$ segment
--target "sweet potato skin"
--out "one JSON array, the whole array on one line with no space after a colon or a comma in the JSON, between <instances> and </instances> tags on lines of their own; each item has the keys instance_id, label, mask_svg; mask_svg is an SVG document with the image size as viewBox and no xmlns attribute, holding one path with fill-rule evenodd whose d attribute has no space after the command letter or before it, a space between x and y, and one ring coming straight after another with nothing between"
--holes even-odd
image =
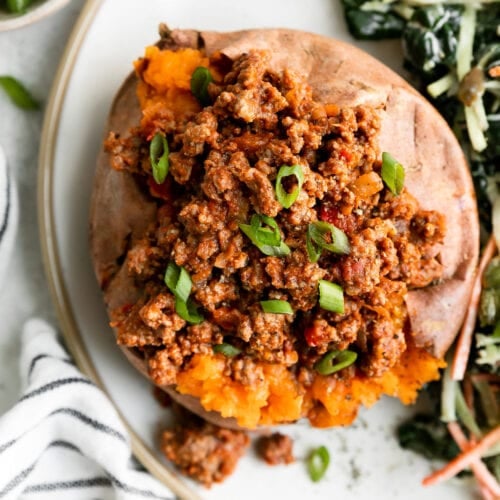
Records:
<instances>
[{"instance_id":1,"label":"sweet potato skin","mask_svg":"<svg viewBox=\"0 0 500 500\"><path fill-rule=\"evenodd\" d=\"M313 89L315 100L345 106L364 104L381 108L382 125L379 139L380 151L390 151L406 168L406 186L423 209L440 211L446 215L447 234L443 244L438 250L443 267L443 279L439 284L419 290L410 291L406 299L413 338L417 346L424 347L437 357L442 357L453 341L463 318L470 291L479 249L479 226L473 186L467 165L459 144L443 119L433 107L401 78L372 57L348 44L318 35L289 30L254 30L227 33L164 30L160 46L204 48L208 56L218 51L232 60L252 48L269 49L272 55L271 65L277 70L287 67L304 75ZM139 238L156 215L155 205L144 195L128 174L117 172L110 168L107 153L101 152L98 161L91 204L90 225L91 250L96 274L104 294L106 305L110 311L133 301L138 291L120 264L130 239ZM112 108L106 133L111 130L124 134L141 116L135 91L137 80L132 74L125 82L117 95ZM206 412L196 398L180 395L172 387L163 387L176 401L218 425L237 427L233 419L223 419L215 412ZM147 377L146 362L133 351L123 348L131 363Z\"/></svg>"}]
</instances>

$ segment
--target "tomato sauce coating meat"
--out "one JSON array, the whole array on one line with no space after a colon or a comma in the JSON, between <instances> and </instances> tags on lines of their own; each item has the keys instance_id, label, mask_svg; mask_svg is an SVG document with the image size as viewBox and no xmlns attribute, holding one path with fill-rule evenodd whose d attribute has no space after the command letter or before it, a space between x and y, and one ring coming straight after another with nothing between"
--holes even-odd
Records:
<instances>
[{"instance_id":1,"label":"tomato sauce coating meat","mask_svg":"<svg viewBox=\"0 0 500 500\"><path fill-rule=\"evenodd\" d=\"M444 217L438 212L421 210L415 198L405 189L396 197L383 185L377 137L380 127L379 110L366 106L343 108L315 101L311 88L303 78L287 70L279 74L270 68L266 51L249 51L230 64L222 55L214 56L209 63L216 80L207 87L212 105L178 114L157 105L126 138L111 133L105 143L113 168L130 172L157 203L157 219L141 240L131 241L124 265L144 291L137 301L112 311L112 323L118 334L118 343L130 347L140 347L147 359L151 378L159 385L172 385L196 354L212 354L214 344L229 343L241 351L237 356L224 358L224 374L248 387L263 377L263 362L284 365L304 393L314 380L314 365L327 351L351 349L359 353L356 366L342 371L343 380L356 374L378 377L396 365L407 348L407 316L404 298L409 289L425 287L439 280L442 272L438 250L445 233ZM174 297L163 282L165 270L169 261L185 268L192 280L192 298L205 318L200 324L190 324L176 313ZM253 214L267 215L277 223L282 239L292 251L286 256L265 256L240 229L239 223L248 224ZM312 263L305 244L308 225L319 220L332 224L346 233L351 248L347 256L323 251L318 261ZM300 165L305 179L296 201L287 210L278 202L275 191L276 177L281 166ZM168 137L170 169L166 180L160 187L150 180L149 141L158 132ZM318 307L318 286L321 279L341 285L345 295L344 313L333 313ZM288 301L294 311L292 315L264 313L260 300L279 299ZM139 78L147 66L147 60L138 65ZM292 190L296 184L287 177L285 189Z\"/></svg>"}]
</instances>

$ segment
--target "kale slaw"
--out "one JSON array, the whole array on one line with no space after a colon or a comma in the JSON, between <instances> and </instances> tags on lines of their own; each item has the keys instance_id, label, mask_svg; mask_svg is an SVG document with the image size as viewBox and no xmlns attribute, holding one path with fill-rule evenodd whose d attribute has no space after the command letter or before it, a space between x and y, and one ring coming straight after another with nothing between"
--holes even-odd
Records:
<instances>
[{"instance_id":1,"label":"kale slaw","mask_svg":"<svg viewBox=\"0 0 500 500\"><path fill-rule=\"evenodd\" d=\"M424 480L424 484L429 485L470 469L476 477L483 499L500 498L500 257L494 257L500 241L500 0L342 0L347 24L352 35L357 39L374 40L401 38L404 55L404 68L409 71L410 81L426 96L445 118L461 143L469 162L478 200L483 247L483 251L469 310L454 351L449 353L448 365L441 382L428 388L428 392L434 394L436 403L433 415L419 415L399 428L398 435L401 445L429 457L449 461L446 466Z\"/></svg>"}]
</instances>

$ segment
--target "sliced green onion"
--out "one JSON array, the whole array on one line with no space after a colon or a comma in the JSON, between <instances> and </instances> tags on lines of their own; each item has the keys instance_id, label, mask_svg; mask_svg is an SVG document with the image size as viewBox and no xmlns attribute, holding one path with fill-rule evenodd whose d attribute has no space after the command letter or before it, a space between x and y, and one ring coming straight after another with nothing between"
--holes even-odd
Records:
<instances>
[{"instance_id":1,"label":"sliced green onion","mask_svg":"<svg viewBox=\"0 0 500 500\"><path fill-rule=\"evenodd\" d=\"M169 262L165 273L164 282L175 297L186 303L191 292L192 282L188 272L183 267L179 266L173 262Z\"/></svg>"},{"instance_id":2,"label":"sliced green onion","mask_svg":"<svg viewBox=\"0 0 500 500\"><path fill-rule=\"evenodd\" d=\"M158 184L162 184L164 182L169 170L169 150L168 143L164 135L157 133L154 137L150 144L150 159L154 181Z\"/></svg>"},{"instance_id":3,"label":"sliced green onion","mask_svg":"<svg viewBox=\"0 0 500 500\"><path fill-rule=\"evenodd\" d=\"M226 343L221 343L223 344L217 344L213 346L213 350L215 353L219 353L224 355L228 357L234 357L241 353L241 349L238 348L230 344Z\"/></svg>"},{"instance_id":4,"label":"sliced green onion","mask_svg":"<svg viewBox=\"0 0 500 500\"><path fill-rule=\"evenodd\" d=\"M325 446L321 446L316 449L312 451L307 460L307 466L310 478L314 482L318 482L325 474L330 462L330 458L328 450Z\"/></svg>"},{"instance_id":5,"label":"sliced green onion","mask_svg":"<svg viewBox=\"0 0 500 500\"><path fill-rule=\"evenodd\" d=\"M35 100L27 89L16 79L10 76L0 76L0 86L5 92L13 103L20 108L25 109L39 109L39 103Z\"/></svg>"},{"instance_id":6,"label":"sliced green onion","mask_svg":"<svg viewBox=\"0 0 500 500\"><path fill-rule=\"evenodd\" d=\"M405 177L405 171L403 166L387 152L382 152L382 166L381 175L382 179L391 192L395 195L399 195L403 188Z\"/></svg>"},{"instance_id":7,"label":"sliced green onion","mask_svg":"<svg viewBox=\"0 0 500 500\"><path fill-rule=\"evenodd\" d=\"M169 262L165 273L164 280L166 285L175 297L175 308L176 312L181 318L190 323L197 324L202 322L204 318L198 311L194 302L189 297L192 287L192 281L188 273L183 267L179 266L173 262Z\"/></svg>"},{"instance_id":8,"label":"sliced green onion","mask_svg":"<svg viewBox=\"0 0 500 500\"><path fill-rule=\"evenodd\" d=\"M269 256L285 256L290 254L290 249L282 240L280 231L278 225L274 219L265 215L259 214L253 214L251 220L250 225L246 224L239 224L241 231L251 240L254 245L258 247L261 252Z\"/></svg>"},{"instance_id":9,"label":"sliced green onion","mask_svg":"<svg viewBox=\"0 0 500 500\"><path fill-rule=\"evenodd\" d=\"M265 313L286 314L293 314L294 312L291 306L288 301L282 300L267 300L260 302L262 308Z\"/></svg>"},{"instance_id":10,"label":"sliced green onion","mask_svg":"<svg viewBox=\"0 0 500 500\"><path fill-rule=\"evenodd\" d=\"M197 309L197 308L193 301L189 298L187 301L183 301L176 296L175 307L176 313L183 319L189 323L196 324L201 323L204 319Z\"/></svg>"},{"instance_id":11,"label":"sliced green onion","mask_svg":"<svg viewBox=\"0 0 500 500\"><path fill-rule=\"evenodd\" d=\"M212 76L208 68L199 66L195 69L192 75L190 83L191 91L200 103L204 106L210 105L210 98L208 92L208 86L213 80Z\"/></svg>"},{"instance_id":12,"label":"sliced green onion","mask_svg":"<svg viewBox=\"0 0 500 500\"><path fill-rule=\"evenodd\" d=\"M314 221L313 223L309 224L306 235L306 247L310 261L315 262L317 261L323 249L327 250L334 253L347 254L350 252L350 247L348 239L345 233L330 223L323 221Z\"/></svg>"},{"instance_id":13,"label":"sliced green onion","mask_svg":"<svg viewBox=\"0 0 500 500\"><path fill-rule=\"evenodd\" d=\"M333 350L324 355L320 360L315 363L314 368L316 371L322 375L330 375L343 369L353 364L357 358L357 352L347 350L341 351Z\"/></svg>"},{"instance_id":14,"label":"sliced green onion","mask_svg":"<svg viewBox=\"0 0 500 500\"><path fill-rule=\"evenodd\" d=\"M319 304L322 309L337 313L344 313L344 302L343 291L342 287L337 284L324 280L319 280Z\"/></svg>"},{"instance_id":15,"label":"sliced green onion","mask_svg":"<svg viewBox=\"0 0 500 500\"><path fill-rule=\"evenodd\" d=\"M300 165L287 166L283 165L279 171L276 180L275 189L277 200L283 207L288 209L296 200L304 182L304 174ZM291 193L287 193L282 184L282 179L291 176L296 176L297 184Z\"/></svg>"}]
</instances>

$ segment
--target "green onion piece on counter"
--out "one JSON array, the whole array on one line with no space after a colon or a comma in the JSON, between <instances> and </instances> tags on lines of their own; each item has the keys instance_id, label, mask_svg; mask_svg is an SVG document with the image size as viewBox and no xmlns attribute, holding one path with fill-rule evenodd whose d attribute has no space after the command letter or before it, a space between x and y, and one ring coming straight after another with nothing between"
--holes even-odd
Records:
<instances>
[{"instance_id":1,"label":"green onion piece on counter","mask_svg":"<svg viewBox=\"0 0 500 500\"><path fill-rule=\"evenodd\" d=\"M204 319L197 309L197 308L193 301L189 298L187 301L183 301L176 297L175 306L176 313L183 319L189 323L193 324L197 324L201 323Z\"/></svg>"},{"instance_id":2,"label":"green onion piece on counter","mask_svg":"<svg viewBox=\"0 0 500 500\"><path fill-rule=\"evenodd\" d=\"M278 202L285 208L288 209L296 200L304 182L304 174L300 165L287 166L285 165L280 167L276 180L275 191ZM287 193L282 183L282 179L291 176L296 176L297 184L291 192Z\"/></svg>"},{"instance_id":3,"label":"green onion piece on counter","mask_svg":"<svg viewBox=\"0 0 500 500\"><path fill-rule=\"evenodd\" d=\"M404 167L394 158L388 152L382 152L382 163L381 176L383 181L391 192L396 196L400 194L404 186L405 174Z\"/></svg>"},{"instance_id":4,"label":"green onion piece on counter","mask_svg":"<svg viewBox=\"0 0 500 500\"><path fill-rule=\"evenodd\" d=\"M33 1L34 0L6 0L6 5L8 10L13 13L17 13L21 14L25 13L26 9Z\"/></svg>"},{"instance_id":5,"label":"green onion piece on counter","mask_svg":"<svg viewBox=\"0 0 500 500\"><path fill-rule=\"evenodd\" d=\"M26 88L16 79L10 76L0 76L0 86L5 92L13 103L20 108L25 109L39 109L39 104L32 96Z\"/></svg>"},{"instance_id":6,"label":"green onion piece on counter","mask_svg":"<svg viewBox=\"0 0 500 500\"><path fill-rule=\"evenodd\" d=\"M162 184L165 180L169 169L169 150L168 143L164 135L157 133L152 140L150 144L150 159L154 181L158 184Z\"/></svg>"},{"instance_id":7,"label":"green onion piece on counter","mask_svg":"<svg viewBox=\"0 0 500 500\"><path fill-rule=\"evenodd\" d=\"M290 248L282 240L278 225L274 219L265 215L259 214L254 214L251 218L250 225L240 223L239 227L244 234L251 240L254 245L258 247L261 252L269 256L285 256L290 254Z\"/></svg>"},{"instance_id":8,"label":"green onion piece on counter","mask_svg":"<svg viewBox=\"0 0 500 500\"><path fill-rule=\"evenodd\" d=\"M238 348L230 344L226 343L221 343L223 344L217 344L213 346L213 350L215 353L219 353L224 355L227 357L234 357L241 353L241 349Z\"/></svg>"},{"instance_id":9,"label":"green onion piece on counter","mask_svg":"<svg viewBox=\"0 0 500 500\"><path fill-rule=\"evenodd\" d=\"M268 300L260 302L262 308L265 313L286 314L293 314L294 312L291 306L288 301L282 300L278 300Z\"/></svg>"},{"instance_id":10,"label":"green onion piece on counter","mask_svg":"<svg viewBox=\"0 0 500 500\"><path fill-rule=\"evenodd\" d=\"M345 233L332 224L324 221L315 221L308 225L306 237L306 246L309 258L313 262L317 261L323 249L327 250L334 253L347 254L350 252L350 247L348 239Z\"/></svg>"},{"instance_id":11,"label":"green onion piece on counter","mask_svg":"<svg viewBox=\"0 0 500 500\"><path fill-rule=\"evenodd\" d=\"M342 287L337 284L324 280L319 280L319 304L322 309L337 313L344 313L344 302L343 291Z\"/></svg>"},{"instance_id":12,"label":"green onion piece on counter","mask_svg":"<svg viewBox=\"0 0 500 500\"><path fill-rule=\"evenodd\" d=\"M321 446L316 449L312 451L307 460L307 466L310 477L313 482L318 482L324 476L329 465L330 459L329 452L325 446Z\"/></svg>"},{"instance_id":13,"label":"green onion piece on counter","mask_svg":"<svg viewBox=\"0 0 500 500\"><path fill-rule=\"evenodd\" d=\"M208 86L213 80L212 76L208 68L199 66L195 69L192 75L190 83L191 92L204 107L210 104L210 98L208 92Z\"/></svg>"},{"instance_id":14,"label":"green onion piece on counter","mask_svg":"<svg viewBox=\"0 0 500 500\"><path fill-rule=\"evenodd\" d=\"M333 350L324 355L320 360L315 363L314 368L316 371L322 375L330 375L352 365L357 360L357 353L352 351L347 350L341 351Z\"/></svg>"},{"instance_id":15,"label":"green onion piece on counter","mask_svg":"<svg viewBox=\"0 0 500 500\"><path fill-rule=\"evenodd\" d=\"M198 311L194 302L189 297L192 286L192 281L188 273L183 267L179 266L173 262L169 262L165 273L164 280L165 284L175 297L175 308L176 312L181 318L190 323L197 324L202 322L204 318Z\"/></svg>"},{"instance_id":16,"label":"green onion piece on counter","mask_svg":"<svg viewBox=\"0 0 500 500\"><path fill-rule=\"evenodd\" d=\"M169 262L166 270L164 279L165 283L169 289L175 296L175 297L186 303L191 292L192 282L188 272L182 267L177 265L173 262Z\"/></svg>"}]
</instances>

